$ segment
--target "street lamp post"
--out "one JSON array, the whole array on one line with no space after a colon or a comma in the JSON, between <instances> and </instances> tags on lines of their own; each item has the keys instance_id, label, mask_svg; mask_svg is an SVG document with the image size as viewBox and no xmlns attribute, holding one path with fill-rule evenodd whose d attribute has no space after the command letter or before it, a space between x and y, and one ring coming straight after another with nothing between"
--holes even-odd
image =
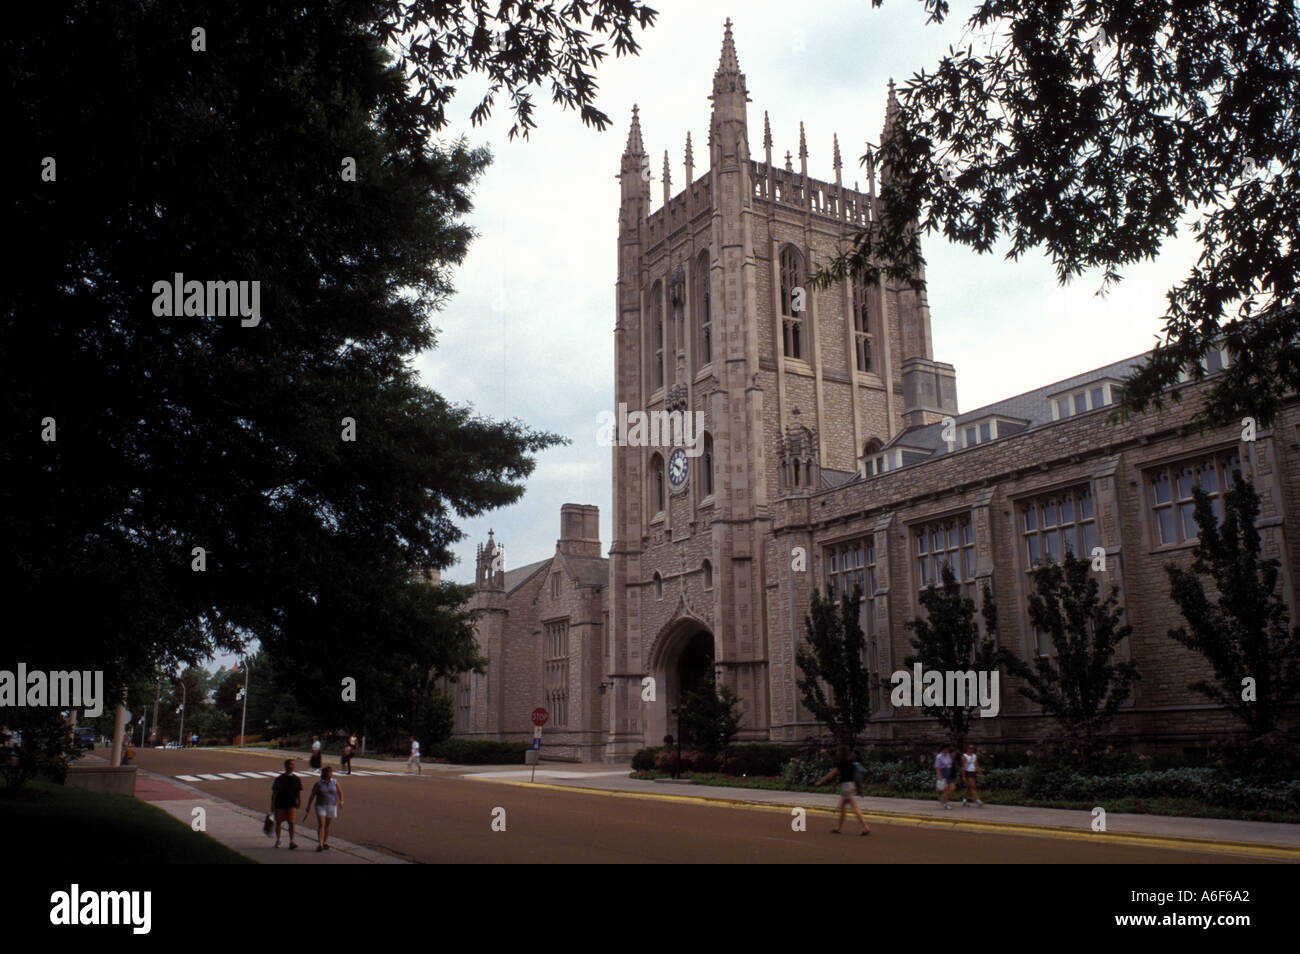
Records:
<instances>
[{"instance_id":1,"label":"street lamp post","mask_svg":"<svg viewBox=\"0 0 1300 954\"><path fill-rule=\"evenodd\" d=\"M183 700L179 711L181 716L180 725L181 746L184 747L184 720L187 697L187 691L182 677L180 680L183 694Z\"/></svg>"},{"instance_id":2,"label":"street lamp post","mask_svg":"<svg viewBox=\"0 0 1300 954\"><path fill-rule=\"evenodd\" d=\"M246 719L249 683L249 673L247 660L245 658L244 665L245 682L240 692L243 703L243 713L241 717L241 722L240 745L246 744Z\"/></svg>"}]
</instances>

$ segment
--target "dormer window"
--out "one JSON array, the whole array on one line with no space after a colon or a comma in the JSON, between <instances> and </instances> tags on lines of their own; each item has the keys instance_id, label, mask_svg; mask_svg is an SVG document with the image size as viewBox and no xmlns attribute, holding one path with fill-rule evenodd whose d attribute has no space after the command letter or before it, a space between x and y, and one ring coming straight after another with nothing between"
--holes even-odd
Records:
<instances>
[{"instance_id":1,"label":"dormer window","mask_svg":"<svg viewBox=\"0 0 1300 954\"><path fill-rule=\"evenodd\" d=\"M1057 395L1052 398L1052 420L1059 420L1118 403L1123 400L1124 389L1116 382L1106 380L1093 383L1070 392Z\"/></svg>"},{"instance_id":2,"label":"dormer window","mask_svg":"<svg viewBox=\"0 0 1300 954\"><path fill-rule=\"evenodd\" d=\"M1213 374L1223 370L1231 364L1231 356L1227 348L1222 346L1211 349L1198 363L1205 374ZM1191 370L1184 369L1179 373L1178 382L1184 383L1194 380Z\"/></svg>"}]
</instances>

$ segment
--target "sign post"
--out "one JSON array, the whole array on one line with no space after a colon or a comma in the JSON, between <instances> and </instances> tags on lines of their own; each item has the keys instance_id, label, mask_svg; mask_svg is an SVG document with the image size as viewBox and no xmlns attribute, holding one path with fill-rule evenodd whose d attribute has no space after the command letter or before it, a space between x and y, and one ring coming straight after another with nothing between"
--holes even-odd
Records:
<instances>
[{"instance_id":1,"label":"sign post","mask_svg":"<svg viewBox=\"0 0 1300 954\"><path fill-rule=\"evenodd\" d=\"M535 724L532 747L533 751L538 753L534 758L532 765L532 771L530 775L530 782L535 781L536 763L540 756L542 728L549 719L549 714L545 708L537 707L531 714L531 721Z\"/></svg>"}]
</instances>

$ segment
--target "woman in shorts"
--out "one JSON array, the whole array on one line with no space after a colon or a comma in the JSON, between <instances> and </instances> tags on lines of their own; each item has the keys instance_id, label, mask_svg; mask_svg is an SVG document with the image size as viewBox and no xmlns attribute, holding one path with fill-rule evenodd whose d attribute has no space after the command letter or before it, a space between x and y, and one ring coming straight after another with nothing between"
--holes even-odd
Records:
<instances>
[{"instance_id":1,"label":"woman in shorts","mask_svg":"<svg viewBox=\"0 0 1300 954\"><path fill-rule=\"evenodd\" d=\"M865 836L870 834L870 829L856 801L855 765L848 745L839 745L836 751L836 765L820 780L816 783L818 787L838 775L840 786L839 817L838 825L831 833L840 833L844 822L847 807L851 807L864 828L861 834Z\"/></svg>"},{"instance_id":2,"label":"woman in shorts","mask_svg":"<svg viewBox=\"0 0 1300 954\"><path fill-rule=\"evenodd\" d=\"M337 817L343 802L341 788L338 782L332 778L332 766L325 766L321 771L321 779L313 786L304 814L304 822L310 814L314 802L318 821L318 851L329 850L328 840L332 821Z\"/></svg>"},{"instance_id":3,"label":"woman in shorts","mask_svg":"<svg viewBox=\"0 0 1300 954\"><path fill-rule=\"evenodd\" d=\"M979 799L977 787L978 776L983 774L979 766L975 747L972 743L962 757L963 780L965 784L965 793L962 800L963 807L968 804L968 799L979 807L983 807L983 802Z\"/></svg>"}]
</instances>

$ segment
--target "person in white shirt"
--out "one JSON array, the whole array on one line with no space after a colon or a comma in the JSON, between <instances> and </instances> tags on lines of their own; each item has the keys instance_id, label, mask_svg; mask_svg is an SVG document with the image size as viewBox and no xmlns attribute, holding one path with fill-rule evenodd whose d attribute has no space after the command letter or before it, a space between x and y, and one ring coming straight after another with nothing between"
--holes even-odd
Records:
<instances>
[{"instance_id":1,"label":"person in white shirt","mask_svg":"<svg viewBox=\"0 0 1300 954\"><path fill-rule=\"evenodd\" d=\"M412 766L414 766L418 774L422 774L420 759L420 744L413 736L410 738L411 746L410 756L408 760L408 774Z\"/></svg>"},{"instance_id":2,"label":"person in white shirt","mask_svg":"<svg viewBox=\"0 0 1300 954\"><path fill-rule=\"evenodd\" d=\"M975 746L971 743L962 757L963 779L965 783L965 793L962 800L963 807L968 805L968 799L980 808L985 804L978 798L977 783L978 776L982 776L982 771L979 767Z\"/></svg>"}]
</instances>

